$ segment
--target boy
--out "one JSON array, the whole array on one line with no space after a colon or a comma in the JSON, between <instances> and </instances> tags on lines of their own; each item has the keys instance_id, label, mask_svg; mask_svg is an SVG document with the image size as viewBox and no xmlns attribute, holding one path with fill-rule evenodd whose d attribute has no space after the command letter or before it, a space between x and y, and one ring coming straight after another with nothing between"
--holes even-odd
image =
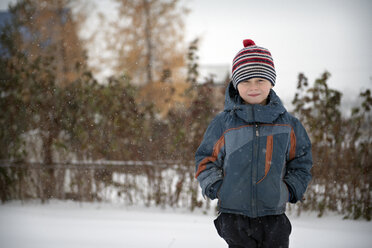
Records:
<instances>
[{"instance_id":1,"label":"boy","mask_svg":"<svg viewBox=\"0 0 372 248\"><path fill-rule=\"evenodd\" d=\"M272 89L275 84L276 75L273 60L270 52L266 49L258 46L251 40L243 40L244 48L238 52L233 61L232 72L232 79L226 91L224 112L216 116L207 129L202 142L196 152L196 176L202 189L202 193L211 199L218 198L219 217L214 221L219 235L228 243L229 247L288 247L291 230L291 223L284 213L287 201L294 203L301 200L311 178L310 170L312 166L311 144L307 134L300 122L286 111L279 98Z\"/></svg>"}]
</instances>

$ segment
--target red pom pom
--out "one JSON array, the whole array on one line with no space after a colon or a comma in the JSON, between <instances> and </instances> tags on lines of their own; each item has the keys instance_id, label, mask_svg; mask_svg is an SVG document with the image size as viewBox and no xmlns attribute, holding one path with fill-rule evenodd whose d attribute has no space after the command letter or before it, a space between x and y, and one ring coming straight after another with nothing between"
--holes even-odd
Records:
<instances>
[{"instance_id":1,"label":"red pom pom","mask_svg":"<svg viewBox=\"0 0 372 248\"><path fill-rule=\"evenodd\" d=\"M243 39L243 43L244 47L251 46L255 45L255 42L253 40L249 39L245 39L244 41Z\"/></svg>"}]
</instances>

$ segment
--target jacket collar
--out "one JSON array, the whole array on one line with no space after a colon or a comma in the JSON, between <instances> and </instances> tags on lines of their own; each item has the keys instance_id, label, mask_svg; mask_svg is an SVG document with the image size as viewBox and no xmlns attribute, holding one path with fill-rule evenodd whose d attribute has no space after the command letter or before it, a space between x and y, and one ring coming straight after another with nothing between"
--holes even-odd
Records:
<instances>
[{"instance_id":1,"label":"jacket collar","mask_svg":"<svg viewBox=\"0 0 372 248\"><path fill-rule=\"evenodd\" d=\"M239 95L238 91L233 86L232 82L230 82L226 90L225 95L225 106L224 111L229 112L235 113L240 118L249 123L273 123L280 115L285 113L286 111L281 101L272 88L269 94L269 101L267 105L253 104L245 104Z\"/></svg>"}]
</instances>

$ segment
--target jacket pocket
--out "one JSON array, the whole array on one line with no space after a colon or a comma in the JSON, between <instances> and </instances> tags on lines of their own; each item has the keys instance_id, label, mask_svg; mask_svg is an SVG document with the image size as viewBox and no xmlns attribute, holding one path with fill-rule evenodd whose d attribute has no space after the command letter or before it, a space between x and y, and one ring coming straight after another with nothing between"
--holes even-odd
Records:
<instances>
[{"instance_id":1,"label":"jacket pocket","mask_svg":"<svg viewBox=\"0 0 372 248\"><path fill-rule=\"evenodd\" d=\"M263 209L270 210L276 210L280 204L282 196L282 187L281 182L279 176L278 177L274 176L271 173L271 175L261 182L262 183L257 184L257 201L258 207Z\"/></svg>"},{"instance_id":2,"label":"jacket pocket","mask_svg":"<svg viewBox=\"0 0 372 248\"><path fill-rule=\"evenodd\" d=\"M284 183L286 191L287 195L286 193L286 198L284 199L287 199L286 202L289 202L290 200L289 196L290 198L290 193L288 187L288 186L283 180L283 185Z\"/></svg>"},{"instance_id":3,"label":"jacket pocket","mask_svg":"<svg viewBox=\"0 0 372 248\"><path fill-rule=\"evenodd\" d=\"M250 168L249 166L240 164L233 164L229 169L225 170L225 175L221 186L217 194L219 201L219 206L224 208L240 210L249 210L251 202L252 194Z\"/></svg>"},{"instance_id":4,"label":"jacket pocket","mask_svg":"<svg viewBox=\"0 0 372 248\"><path fill-rule=\"evenodd\" d=\"M279 203L279 207L286 205L287 202L289 202L289 191L288 187L284 181L281 181L281 195Z\"/></svg>"}]
</instances>

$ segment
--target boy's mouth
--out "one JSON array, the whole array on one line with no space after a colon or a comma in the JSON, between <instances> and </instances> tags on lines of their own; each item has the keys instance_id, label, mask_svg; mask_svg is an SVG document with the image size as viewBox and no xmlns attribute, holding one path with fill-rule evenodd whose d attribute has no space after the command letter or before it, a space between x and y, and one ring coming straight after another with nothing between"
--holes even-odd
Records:
<instances>
[{"instance_id":1,"label":"boy's mouth","mask_svg":"<svg viewBox=\"0 0 372 248\"><path fill-rule=\"evenodd\" d=\"M248 96L252 97L256 97L260 95L261 94L248 94Z\"/></svg>"}]
</instances>

